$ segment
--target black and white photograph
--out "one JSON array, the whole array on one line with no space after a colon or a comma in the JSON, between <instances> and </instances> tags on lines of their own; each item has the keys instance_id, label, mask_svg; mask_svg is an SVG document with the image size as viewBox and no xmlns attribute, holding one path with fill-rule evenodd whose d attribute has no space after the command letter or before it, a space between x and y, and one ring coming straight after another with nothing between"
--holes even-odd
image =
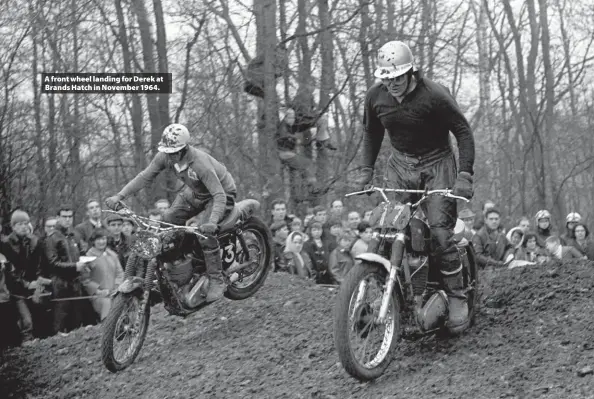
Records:
<instances>
[{"instance_id":1,"label":"black and white photograph","mask_svg":"<svg viewBox=\"0 0 594 399\"><path fill-rule=\"evenodd\" d=\"M359 398L488 399L507 398L594 399L594 235L594 44L594 2L583 0L0 0L0 399L268 398L325 399Z\"/></svg>"}]
</instances>

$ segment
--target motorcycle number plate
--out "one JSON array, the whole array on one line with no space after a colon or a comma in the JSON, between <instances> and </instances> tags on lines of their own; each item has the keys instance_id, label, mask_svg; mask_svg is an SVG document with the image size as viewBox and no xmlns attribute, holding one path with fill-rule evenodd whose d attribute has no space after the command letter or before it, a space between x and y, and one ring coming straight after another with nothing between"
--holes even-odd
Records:
<instances>
[{"instance_id":1,"label":"motorcycle number plate","mask_svg":"<svg viewBox=\"0 0 594 399\"><path fill-rule=\"evenodd\" d=\"M236 258L236 247L234 243L230 240L231 241L221 242L221 246L220 253L223 265L223 268L227 268L235 262Z\"/></svg>"}]
</instances>

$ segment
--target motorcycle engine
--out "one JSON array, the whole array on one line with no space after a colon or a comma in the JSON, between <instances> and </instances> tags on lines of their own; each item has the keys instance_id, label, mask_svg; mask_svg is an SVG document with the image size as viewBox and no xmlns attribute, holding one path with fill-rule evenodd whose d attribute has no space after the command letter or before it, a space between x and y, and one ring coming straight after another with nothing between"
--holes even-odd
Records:
<instances>
[{"instance_id":1,"label":"motorcycle engine","mask_svg":"<svg viewBox=\"0 0 594 399\"><path fill-rule=\"evenodd\" d=\"M164 267L167 273L167 277L169 281L175 284L180 287L186 284L192 279L193 273L192 258L184 256L173 261L164 263Z\"/></svg>"},{"instance_id":2,"label":"motorcycle engine","mask_svg":"<svg viewBox=\"0 0 594 399\"><path fill-rule=\"evenodd\" d=\"M415 296L422 295L426 287L427 280L429 268L427 256L416 256L408 253L407 260L410 269L411 277L411 281L413 288L413 292Z\"/></svg>"}]
</instances>

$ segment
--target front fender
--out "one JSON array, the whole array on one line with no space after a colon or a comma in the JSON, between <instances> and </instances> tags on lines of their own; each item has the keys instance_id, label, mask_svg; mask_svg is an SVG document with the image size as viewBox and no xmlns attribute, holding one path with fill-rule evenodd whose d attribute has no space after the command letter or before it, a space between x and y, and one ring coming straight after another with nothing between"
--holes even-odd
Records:
<instances>
[{"instance_id":1,"label":"front fender","mask_svg":"<svg viewBox=\"0 0 594 399\"><path fill-rule=\"evenodd\" d=\"M374 253L363 253L356 256L355 259L378 264L384 267L388 274L389 274L392 266L390 261L379 255ZM396 292L401 304L405 303L404 291L403 290L402 285L399 274L397 272L396 277L396 283L394 288Z\"/></svg>"},{"instance_id":2,"label":"front fender","mask_svg":"<svg viewBox=\"0 0 594 399\"><path fill-rule=\"evenodd\" d=\"M361 260L373 263L377 263L383 266L386 270L389 273L392 266L391 265L390 261L379 255L374 253L363 253L356 256L355 259L360 260Z\"/></svg>"}]
</instances>

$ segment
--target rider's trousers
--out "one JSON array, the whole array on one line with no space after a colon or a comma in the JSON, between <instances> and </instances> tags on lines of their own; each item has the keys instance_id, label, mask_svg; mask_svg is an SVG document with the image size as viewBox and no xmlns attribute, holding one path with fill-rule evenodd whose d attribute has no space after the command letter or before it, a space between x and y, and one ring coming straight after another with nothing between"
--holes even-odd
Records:
<instances>
[{"instance_id":1,"label":"rider's trousers","mask_svg":"<svg viewBox=\"0 0 594 399\"><path fill-rule=\"evenodd\" d=\"M178 225L185 225L189 219L193 219L191 223L199 226L205 223L209 220L213 204L213 199L201 200L195 197L192 191L189 187L185 187L177 196L168 210L163 214L163 221ZM224 215L219 222L225 218L231 211L235 205L235 193L227 193L227 200Z\"/></svg>"},{"instance_id":2,"label":"rider's trousers","mask_svg":"<svg viewBox=\"0 0 594 399\"><path fill-rule=\"evenodd\" d=\"M457 168L453 152L450 148L436 150L422 156L417 156L393 150L389 160L385 178L387 182L387 187L394 188L417 189L453 189L457 174ZM457 217L457 204L455 199L436 195L432 195L420 206L425 215L431 232L430 265L430 276L438 270L446 275L459 269L461 264L457 249L453 240L453 232ZM421 196L417 194L397 194L396 199L404 203L417 201Z\"/></svg>"}]
</instances>

